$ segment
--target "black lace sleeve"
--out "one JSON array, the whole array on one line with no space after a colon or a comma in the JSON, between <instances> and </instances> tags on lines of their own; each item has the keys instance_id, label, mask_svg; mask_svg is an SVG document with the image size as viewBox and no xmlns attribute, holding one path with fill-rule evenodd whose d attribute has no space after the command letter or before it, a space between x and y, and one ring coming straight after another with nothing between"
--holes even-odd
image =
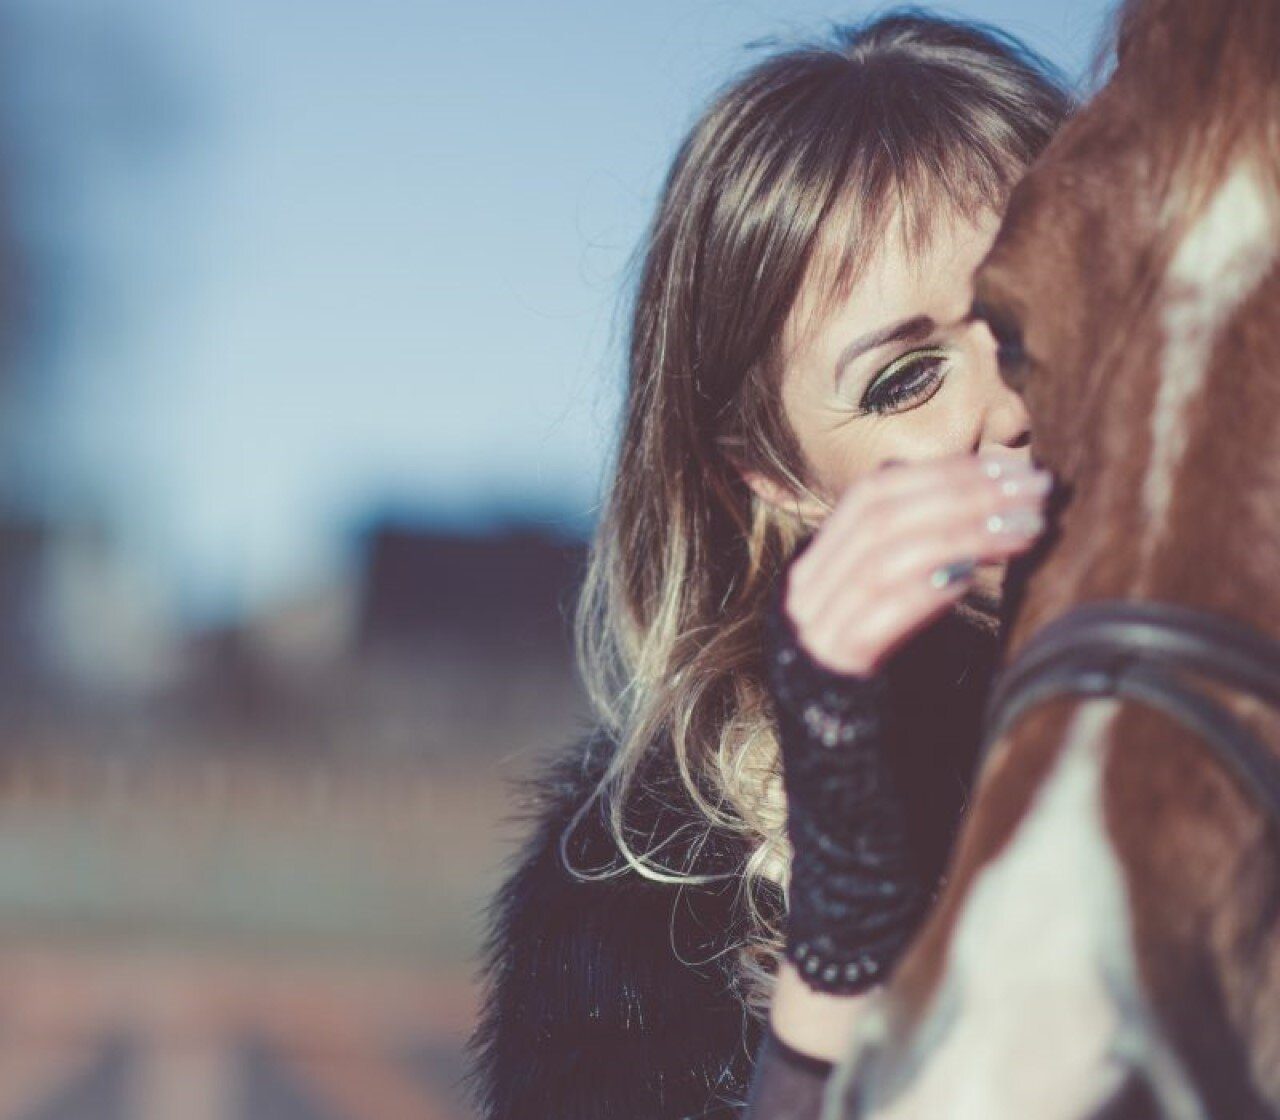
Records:
<instances>
[{"instance_id":1,"label":"black lace sleeve","mask_svg":"<svg viewBox=\"0 0 1280 1120\"><path fill-rule=\"evenodd\" d=\"M764 615L764 659L778 727L787 805L787 828L793 851L786 953L810 986L828 992L854 994L880 982L919 924L929 897L908 841L903 801L885 754L885 722L888 687L885 675L858 676L839 673L817 662L802 645L785 609L786 583L791 564L812 543L812 537L798 549L773 588Z\"/></svg>"}]
</instances>

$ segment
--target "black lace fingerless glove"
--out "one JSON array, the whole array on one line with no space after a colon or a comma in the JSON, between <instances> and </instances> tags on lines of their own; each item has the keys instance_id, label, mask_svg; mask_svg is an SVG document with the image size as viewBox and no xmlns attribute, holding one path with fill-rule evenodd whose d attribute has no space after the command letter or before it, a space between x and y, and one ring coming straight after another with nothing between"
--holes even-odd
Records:
<instances>
[{"instance_id":1,"label":"black lace fingerless glove","mask_svg":"<svg viewBox=\"0 0 1280 1120\"><path fill-rule=\"evenodd\" d=\"M782 604L790 566L812 541L809 537L788 562L770 596L764 616L764 651L767 675L779 731L784 786L788 802L787 828L793 851L785 952L810 987L824 992L857 993L880 981L917 928L931 896L909 852L903 807L883 750L888 681L882 672L867 677L837 673L816 661L802 646Z\"/></svg>"}]
</instances>

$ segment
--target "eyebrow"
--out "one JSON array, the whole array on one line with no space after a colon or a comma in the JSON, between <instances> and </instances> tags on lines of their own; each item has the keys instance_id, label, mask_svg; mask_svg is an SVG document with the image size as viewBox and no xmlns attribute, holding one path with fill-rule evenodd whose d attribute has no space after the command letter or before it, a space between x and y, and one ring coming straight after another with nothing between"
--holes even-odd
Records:
<instances>
[{"instance_id":1,"label":"eyebrow","mask_svg":"<svg viewBox=\"0 0 1280 1120\"><path fill-rule=\"evenodd\" d=\"M935 331L937 322L929 316L916 316L890 325L855 339L843 348L835 362L833 385L838 388L848 365L866 353L892 343L922 339Z\"/></svg>"}]
</instances>

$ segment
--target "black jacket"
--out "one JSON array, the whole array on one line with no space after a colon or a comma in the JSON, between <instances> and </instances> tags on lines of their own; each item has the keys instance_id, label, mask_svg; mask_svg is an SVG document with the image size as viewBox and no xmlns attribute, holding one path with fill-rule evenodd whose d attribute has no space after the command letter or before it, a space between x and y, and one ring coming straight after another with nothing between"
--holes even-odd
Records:
<instances>
[{"instance_id":1,"label":"black jacket","mask_svg":"<svg viewBox=\"0 0 1280 1120\"><path fill-rule=\"evenodd\" d=\"M667 752L654 751L627 821L643 851L646 837L677 837L662 853L671 865L730 876L718 884L679 887L650 881L630 871L604 881L578 882L561 866L558 837L594 786L614 746L597 733L580 738L524 785L524 813L532 828L491 905L481 972L483 991L480 1020L468 1044L470 1086L483 1120L728 1120L741 1114L762 1029L738 996L735 949L749 928L739 880L746 847L736 837L705 836ZM932 627L904 648L889 664L891 756L905 786L913 839L923 864L937 873L945 861L967 792L981 710L995 657L995 639L957 617ZM619 866L619 856L598 803L573 833L570 851L577 867ZM756 902L781 916L781 897L769 884L760 885Z\"/></svg>"},{"instance_id":2,"label":"black jacket","mask_svg":"<svg viewBox=\"0 0 1280 1120\"><path fill-rule=\"evenodd\" d=\"M473 1091L484 1120L675 1120L687 1117L727 1120L741 1111L760 1031L735 992L733 942L746 931L739 894L743 844L716 838L692 860L696 871L728 874L723 883L694 887L654 883L628 869L619 877L585 883L571 877L560 862L559 837L605 767L613 745L598 733L581 738L524 786L525 811L535 826L489 909L489 933L483 964L484 995L480 1021L469 1043ZM697 824L671 767L646 775L627 822L639 835L670 836L682 824ZM592 869L621 863L598 801L571 836L572 863ZM663 859L680 867L692 852L663 849Z\"/></svg>"}]
</instances>

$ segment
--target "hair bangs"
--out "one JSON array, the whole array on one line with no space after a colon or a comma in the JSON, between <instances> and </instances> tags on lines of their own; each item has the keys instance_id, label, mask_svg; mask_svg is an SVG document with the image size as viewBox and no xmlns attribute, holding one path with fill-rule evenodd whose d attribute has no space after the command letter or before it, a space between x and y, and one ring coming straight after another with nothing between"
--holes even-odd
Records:
<instances>
[{"instance_id":1,"label":"hair bangs","mask_svg":"<svg viewBox=\"0 0 1280 1120\"><path fill-rule=\"evenodd\" d=\"M895 243L912 266L923 260L939 230L977 221L986 213L1000 213L1022 166L1009 155L1008 138L958 122L947 128L932 116L923 121L888 114L878 124L879 144L858 149L832 187L789 322L789 345L846 300L873 258ZM986 138L986 143L957 144L952 129L968 128L962 135Z\"/></svg>"}]
</instances>

